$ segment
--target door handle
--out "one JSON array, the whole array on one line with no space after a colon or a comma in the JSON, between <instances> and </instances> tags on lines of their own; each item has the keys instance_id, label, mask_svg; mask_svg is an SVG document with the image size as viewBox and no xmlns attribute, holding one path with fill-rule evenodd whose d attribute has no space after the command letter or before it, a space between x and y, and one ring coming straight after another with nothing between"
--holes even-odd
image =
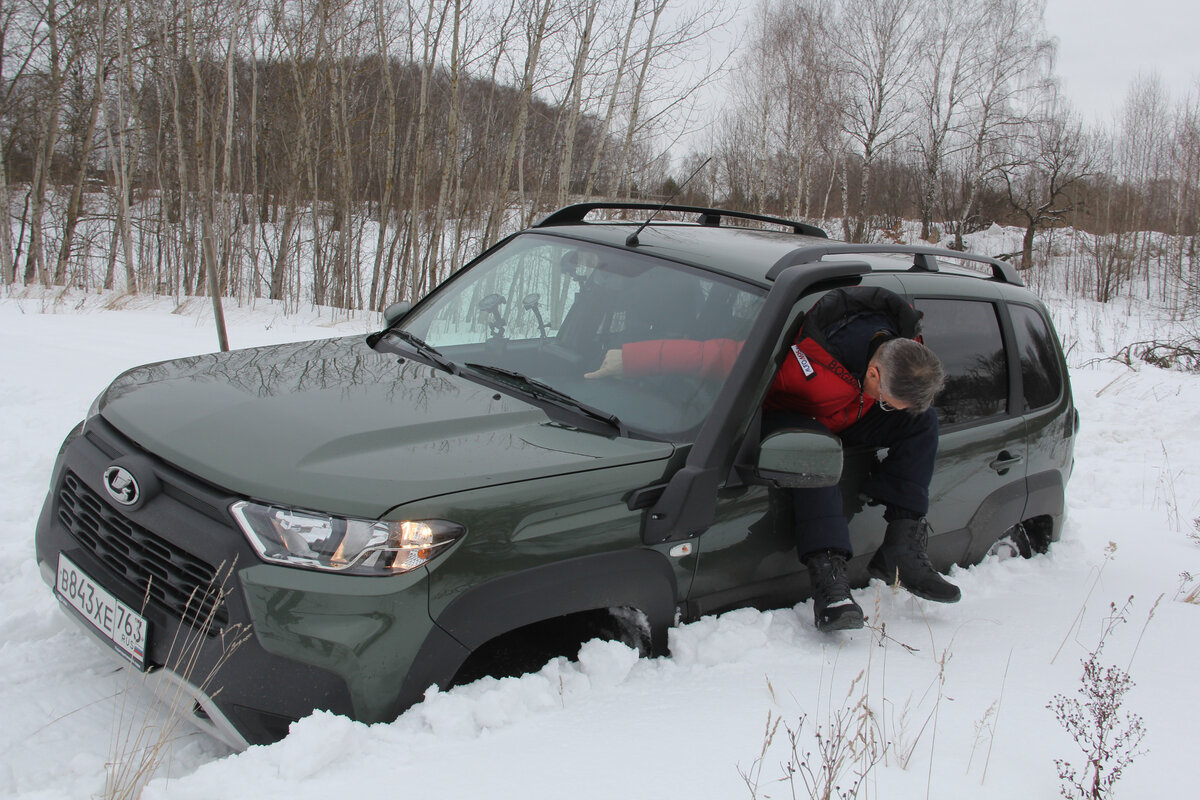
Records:
<instances>
[{"instance_id":1,"label":"door handle","mask_svg":"<svg viewBox=\"0 0 1200 800\"><path fill-rule=\"evenodd\" d=\"M1019 455L1014 455L1007 451L1002 451L997 457L989 463L989 467L1001 475L1006 474L1010 469L1023 461L1023 456Z\"/></svg>"}]
</instances>

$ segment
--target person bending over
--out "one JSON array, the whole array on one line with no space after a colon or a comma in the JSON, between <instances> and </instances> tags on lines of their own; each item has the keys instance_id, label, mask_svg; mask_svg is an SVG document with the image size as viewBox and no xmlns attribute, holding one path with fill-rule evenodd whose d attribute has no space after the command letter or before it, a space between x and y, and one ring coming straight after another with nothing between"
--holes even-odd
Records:
<instances>
[{"instance_id":1,"label":"person bending over","mask_svg":"<svg viewBox=\"0 0 1200 800\"><path fill-rule=\"evenodd\" d=\"M934 569L927 555L929 490L938 443L938 420L932 402L946 380L939 358L919 340L921 314L894 293L882 288L852 287L827 292L805 316L801 329L773 380L763 407L763 435L786 428L809 428L819 425L840 436L844 445L886 448L888 453L863 486L863 493L884 506L886 536L867 566L872 575L934 602L957 602L961 592ZM791 489L794 532L798 555L808 569L813 589L815 625L822 631L862 628L865 614L851 596L846 565L853 553L839 485L816 489ZM717 339L708 341L664 340L633 342L606 353L600 367L584 376L591 379L658 374L684 374L716 378L726 377L743 344L735 340Z\"/></svg>"}]
</instances>

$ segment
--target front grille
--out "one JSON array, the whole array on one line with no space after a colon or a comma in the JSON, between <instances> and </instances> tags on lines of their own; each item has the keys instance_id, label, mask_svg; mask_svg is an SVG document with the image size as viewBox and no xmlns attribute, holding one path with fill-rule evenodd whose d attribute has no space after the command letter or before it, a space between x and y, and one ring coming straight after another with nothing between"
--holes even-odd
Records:
<instances>
[{"instance_id":1,"label":"front grille","mask_svg":"<svg viewBox=\"0 0 1200 800\"><path fill-rule=\"evenodd\" d=\"M185 625L198 627L211 637L228 624L228 612L221 600L222 582L217 569L124 517L83 483L74 473L66 471L59 495L58 518L78 541L140 598L145 597L147 601L183 621Z\"/></svg>"}]
</instances>

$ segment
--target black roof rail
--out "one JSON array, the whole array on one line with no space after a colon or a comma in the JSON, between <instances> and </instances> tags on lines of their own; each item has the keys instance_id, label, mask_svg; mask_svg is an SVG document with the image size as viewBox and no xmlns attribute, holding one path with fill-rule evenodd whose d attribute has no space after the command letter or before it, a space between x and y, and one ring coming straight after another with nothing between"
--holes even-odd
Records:
<instances>
[{"instance_id":1,"label":"black roof rail","mask_svg":"<svg viewBox=\"0 0 1200 800\"><path fill-rule=\"evenodd\" d=\"M720 226L722 218L732 218L758 221L792 228L792 233L828 239L827 233L821 228L802 222L752 213L694 206L633 202L587 202L567 206L552 213L532 226L538 228L583 223L587 215L594 210L667 211L698 214L695 224L711 227Z\"/></svg>"},{"instance_id":2,"label":"black roof rail","mask_svg":"<svg viewBox=\"0 0 1200 800\"><path fill-rule=\"evenodd\" d=\"M820 261L825 255L842 254L913 254L913 271L935 272L939 270L938 257L988 264L992 270L992 279L1018 286L1025 286L1015 269L1009 262L978 254L919 245L858 244L841 242L833 242L829 244L815 245L799 248L786 255L773 265L765 277L773 281L786 267Z\"/></svg>"}]
</instances>

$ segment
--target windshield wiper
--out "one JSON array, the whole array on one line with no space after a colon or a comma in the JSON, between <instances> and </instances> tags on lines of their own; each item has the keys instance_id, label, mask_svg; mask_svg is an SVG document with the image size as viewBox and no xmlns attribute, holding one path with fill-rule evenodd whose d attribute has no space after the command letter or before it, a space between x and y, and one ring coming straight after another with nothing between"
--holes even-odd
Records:
<instances>
[{"instance_id":1,"label":"windshield wiper","mask_svg":"<svg viewBox=\"0 0 1200 800\"><path fill-rule=\"evenodd\" d=\"M458 374L460 370L459 365L444 355L417 335L403 329L394 329L386 332L385 337L395 337L399 339L415 352L419 357L452 374ZM398 351L393 347L388 347L393 353Z\"/></svg>"},{"instance_id":2,"label":"windshield wiper","mask_svg":"<svg viewBox=\"0 0 1200 800\"><path fill-rule=\"evenodd\" d=\"M469 362L464 365L474 371L483 373L521 390L529 395L560 407L578 412L589 418L602 422L619 433L625 432L622 424L617 416L579 400L564 392L539 380L527 376L517 371L491 365Z\"/></svg>"}]
</instances>

